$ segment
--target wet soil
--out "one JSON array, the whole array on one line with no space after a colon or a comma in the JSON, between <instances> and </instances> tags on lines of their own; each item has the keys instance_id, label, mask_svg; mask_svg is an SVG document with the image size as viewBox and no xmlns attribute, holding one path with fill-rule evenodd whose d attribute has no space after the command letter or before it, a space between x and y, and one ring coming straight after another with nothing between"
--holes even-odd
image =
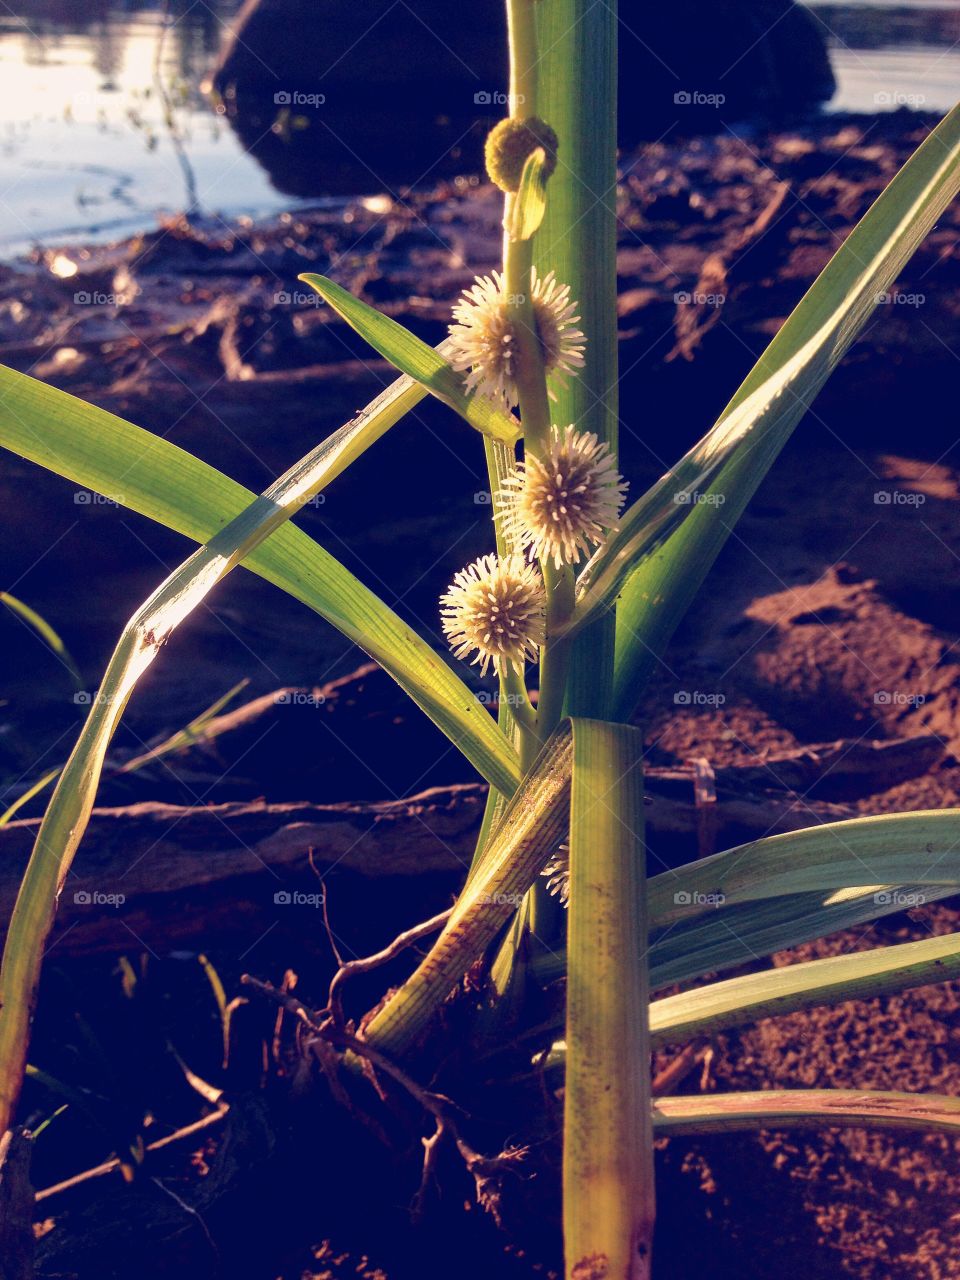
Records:
<instances>
[{"instance_id":1,"label":"wet soil","mask_svg":"<svg viewBox=\"0 0 960 1280\"><path fill-rule=\"evenodd\" d=\"M862 814L960 803L960 700L956 682L960 625L960 476L955 425L960 217L947 213L801 425L741 522L655 676L639 714L653 766L706 757L714 767L753 764L811 743L937 736L944 752L912 775L873 785L821 779L792 793L798 814L816 822L821 800ZM296 1072L282 1048L272 1060L275 1012L248 1003L237 1010L230 1070L223 1071L216 1004L195 952L136 938L84 959L51 952L34 1048L38 1066L106 1094L111 1135L73 1108L38 1140L33 1180L45 1187L126 1147L149 1110L157 1133L187 1123L202 1111L167 1046L174 1044L197 1074L227 1085L235 1126L159 1154L131 1187L112 1174L40 1203L39 1275L81 1277L233 1274L253 1277L553 1275L556 1263L553 1143L558 1104L548 1085L500 1102L465 1094L478 1144L515 1140L516 1115L534 1117L530 1174L505 1191L505 1234L475 1206L472 1187L452 1161L419 1229L409 1223L424 1124L406 1111L386 1115L394 1158ZM262 227L188 229L180 225L80 260L77 276L58 281L47 258L0 273L0 357L165 434L256 489L369 399L388 374L326 310L293 298L299 270L323 270L438 342L455 291L495 263L497 203L489 189L467 182L398 204L356 204ZM620 254L623 465L635 493L662 472L711 422L796 299L925 130L916 117L896 116L662 146L624 157ZM673 1141L661 1151L656 1272L664 1277L856 1277L860 1280L936 1280L960 1275L960 1144L951 1138L842 1131ZM468 430L428 404L338 481L302 524L428 634L437 636L435 599L453 570L487 547L490 532L481 454ZM119 625L188 546L117 508L75 500L75 487L5 457L0 495L19 532L2 547L2 581L51 618L94 685ZM696 1065L679 1091L804 1085L960 1091L960 984L761 1022L715 1039L710 1066ZM251 576L237 574L169 647L131 710L121 751L178 727L243 675L253 696L287 684L315 687L358 666L358 652ZM162 799L190 784L199 803L227 799L390 799L412 787L465 781L440 735L379 695L338 709L339 752L322 745L323 775L284 767L253 734L199 785L189 772L213 767L194 753L151 783ZM240 883L208 890L209 953L231 998L245 969L277 983L292 968L304 1000L322 1002L332 962L318 911L270 912ZM20 626L3 620L6 693L0 763L12 794L65 749L79 714L68 679ZM456 872L377 882L346 870L326 877L334 932L346 953L365 954L449 902ZM776 965L958 928L958 909L947 901L775 956ZM357 985L358 1013L407 969L402 961ZM75 293L124 293L126 305L74 303ZM367 737L379 744L375 779L357 758ZM50 1112L49 1097L32 1084L27 1111ZM133 995L119 949L140 976ZM304 858L299 888L318 887Z\"/></svg>"}]
</instances>

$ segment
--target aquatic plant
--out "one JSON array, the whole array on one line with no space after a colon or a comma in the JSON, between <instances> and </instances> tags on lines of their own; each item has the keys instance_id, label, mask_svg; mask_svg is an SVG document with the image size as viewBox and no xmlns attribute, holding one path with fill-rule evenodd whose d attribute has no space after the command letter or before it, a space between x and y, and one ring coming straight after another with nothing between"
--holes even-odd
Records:
<instances>
[{"instance_id":1,"label":"aquatic plant","mask_svg":"<svg viewBox=\"0 0 960 1280\"><path fill-rule=\"evenodd\" d=\"M617 461L615 6L578 0L509 0L511 116L490 134L487 165L504 196L502 271L473 285L452 314L450 338L436 350L323 276L302 277L401 374L400 380L256 497L169 442L11 370L0 370L0 444L100 493L123 491L124 502L201 545L153 594L126 626L73 752L47 808L9 928L0 977L0 1130L11 1124L20 1090L43 951L65 877L84 835L108 745L129 697L171 633L241 563L302 601L379 661L491 786L474 861L460 896L425 957L355 1030L344 1022L337 984L324 1011L303 1017L348 1071L360 1060L421 1101L480 1178L494 1166L467 1147L443 1101L415 1081L431 1073L423 1041L453 991L472 1006L478 1026L507 1005L521 1017L531 986L566 976L565 1014L551 1026L531 1028L531 1067L564 1073L563 1218L567 1277L650 1275L654 1206L653 1135L798 1123L960 1128L960 1100L858 1090L778 1090L760 1094L651 1098L650 1051L772 1014L960 975L960 934L722 979L654 1000L650 992L722 973L740 963L898 909L905 893L945 897L960 885L960 810L870 817L769 837L649 878L644 863L642 733L629 722L655 663L709 572L732 527L819 390L921 240L960 188L960 109L951 112L905 165L829 262L704 438L628 507ZM448 661L289 519L427 395L438 397L478 432L461 444L485 449L493 516L490 552L457 575L438 607L455 656L498 674L498 721ZM565 875L569 909L560 909L543 871Z\"/></svg>"}]
</instances>

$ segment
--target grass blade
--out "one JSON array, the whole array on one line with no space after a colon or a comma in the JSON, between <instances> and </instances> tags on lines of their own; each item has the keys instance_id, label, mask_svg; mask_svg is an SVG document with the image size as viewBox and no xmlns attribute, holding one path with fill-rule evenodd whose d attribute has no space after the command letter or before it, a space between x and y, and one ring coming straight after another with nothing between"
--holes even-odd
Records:
<instances>
[{"instance_id":1,"label":"grass blade","mask_svg":"<svg viewBox=\"0 0 960 1280\"><path fill-rule=\"evenodd\" d=\"M650 1009L650 1035L653 1048L676 1044L765 1018L856 999L866 999L950 980L960 976L960 934L953 934L781 967L718 982L651 1002ZM543 1063L549 1067L563 1065L567 1048L563 1040L555 1042Z\"/></svg>"},{"instance_id":2,"label":"grass blade","mask_svg":"<svg viewBox=\"0 0 960 1280\"><path fill-rule=\"evenodd\" d=\"M683 919L724 910L736 904L764 898L873 885L879 890L906 880L918 884L960 884L960 808L856 818L762 838L653 877L650 884L650 917L660 928Z\"/></svg>"},{"instance_id":3,"label":"grass blade","mask_svg":"<svg viewBox=\"0 0 960 1280\"><path fill-rule=\"evenodd\" d=\"M791 965L712 984L654 1002L650 1008L651 1031L655 1044L676 1043L763 1018L855 999L865 999L960 977L960 933Z\"/></svg>"},{"instance_id":4,"label":"grass blade","mask_svg":"<svg viewBox=\"0 0 960 1280\"><path fill-rule=\"evenodd\" d=\"M442 1003L475 960L479 959L515 911L523 896L565 836L568 827L572 738L569 722L564 722L553 734L507 806L442 933L420 966L377 1012L365 1029L365 1038L382 1052L399 1058L415 1044Z\"/></svg>"},{"instance_id":5,"label":"grass blade","mask_svg":"<svg viewBox=\"0 0 960 1280\"><path fill-rule=\"evenodd\" d=\"M901 1130L924 1130L955 1135L960 1129L960 1099L937 1094L845 1089L796 1089L655 1099L653 1107L654 1128L657 1138L689 1134L764 1129L812 1129L828 1127L848 1127Z\"/></svg>"},{"instance_id":6,"label":"grass blade","mask_svg":"<svg viewBox=\"0 0 960 1280\"><path fill-rule=\"evenodd\" d=\"M720 438L736 438L740 443L708 491L724 498L723 506L700 502L691 507L679 529L627 579L617 609L616 714L626 716L635 705L647 677L745 507L801 417L870 316L881 293L895 280L900 270L960 188L960 106L951 112L911 157L845 241L770 344L719 419ZM604 600L617 585L618 572L605 581Z\"/></svg>"},{"instance_id":7,"label":"grass blade","mask_svg":"<svg viewBox=\"0 0 960 1280\"><path fill-rule=\"evenodd\" d=\"M76 689L82 689L82 678L76 664L63 640L54 628L40 614L18 598L5 591L0 591L0 603L6 605L8 609L23 620L29 627L35 631L59 659L68 672Z\"/></svg>"},{"instance_id":8,"label":"grass blade","mask_svg":"<svg viewBox=\"0 0 960 1280\"><path fill-rule=\"evenodd\" d=\"M415 381L462 416L467 422L485 435L508 444L519 440L520 430L517 420L482 395L465 393L463 376L455 371L440 351L423 342L396 321L374 309L322 275L307 273L297 277L311 287L362 337L398 370Z\"/></svg>"},{"instance_id":9,"label":"grass blade","mask_svg":"<svg viewBox=\"0 0 960 1280\"><path fill-rule=\"evenodd\" d=\"M57 898L88 822L107 749L133 690L170 635L208 595L216 585L342 470L342 458L357 456L369 434L367 420L361 415L310 452L166 579L129 622L114 653L78 741L62 773L40 827L10 923L0 971L0 1133L9 1126L21 1085L44 945L55 915ZM488 722L508 749L509 743L487 716Z\"/></svg>"},{"instance_id":10,"label":"grass blade","mask_svg":"<svg viewBox=\"0 0 960 1280\"><path fill-rule=\"evenodd\" d=\"M0 445L87 488L115 497L118 502L202 544L253 503L254 494L178 447L111 414L27 376L0 366ZM375 595L302 531L286 522L246 558L245 566L283 589L324 617L380 664L496 788L510 792L517 783L520 771L513 749L452 667ZM426 395L421 387L405 378L396 381L332 439L339 441L338 451L327 459L327 484Z\"/></svg>"}]
</instances>

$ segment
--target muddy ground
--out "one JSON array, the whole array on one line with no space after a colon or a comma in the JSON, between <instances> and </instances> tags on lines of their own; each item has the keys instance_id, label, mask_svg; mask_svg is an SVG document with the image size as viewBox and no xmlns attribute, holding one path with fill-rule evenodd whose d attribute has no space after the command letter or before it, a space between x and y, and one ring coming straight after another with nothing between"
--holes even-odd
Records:
<instances>
[{"instance_id":1,"label":"muddy ground","mask_svg":"<svg viewBox=\"0 0 960 1280\"><path fill-rule=\"evenodd\" d=\"M960 212L948 212L801 425L735 532L639 710L655 769L705 757L716 770L746 768L813 743L931 738L939 745L895 776L830 769L807 785L780 788L796 826L842 812L877 812L958 804L960 532L956 415ZM46 1187L119 1149L149 1109L160 1133L202 1113L165 1048L173 1042L200 1075L226 1081L244 1119L232 1139L250 1179L222 1205L202 1188L235 1158L214 1129L191 1158L185 1146L129 1189L113 1174L43 1202L39 1273L51 1276L203 1275L315 1276L551 1275L552 1239L513 1217L506 1239L478 1214L456 1169L419 1233L406 1225L417 1159L372 1178L365 1139L290 1102L288 1078L259 1089L274 1013L243 1007L230 1072L222 1073L216 1011L195 955L209 954L231 996L244 969L276 982L292 967L305 999L322 998L332 961L315 912L294 918L273 906L273 881L257 869L165 894L161 862L154 908L136 917L103 910L96 928L63 929L50 955L35 1045L36 1064L68 1079L98 1080L93 1041L107 1038L117 1139L69 1115L36 1145L35 1184ZM389 374L339 321L304 295L296 273L320 269L437 342L458 289L495 264L498 203L491 189L468 180L398 203L365 202L254 227L170 228L81 258L71 279L52 275L53 255L0 270L0 358L164 434L257 490L373 395ZM653 147L625 158L621 198L620 292L623 468L637 494L707 428L803 290L928 127L900 113ZM109 781L103 803L376 802L472 780L440 738L370 675L334 697L328 682L355 669L363 657L305 611L249 575L235 574L167 648L129 712L116 759L182 724L243 676L248 698L291 686L328 692L303 710L288 754L282 725L190 753L138 780ZM930 1280L960 1275L960 1145L950 1138L843 1132L676 1141L662 1151L657 1266L663 1277L857 1276L862 1280ZM439 644L435 599L455 569L490 545L482 454L468 429L427 404L335 483L302 525ZM115 507L77 498L76 488L6 455L0 481L7 526L0 580L59 627L93 689L119 627L188 544ZM709 1068L698 1062L681 1090L803 1085L960 1090L960 986L952 985L776 1020L717 1038ZM11 797L65 751L83 710L66 675L17 621L5 618L1 769ZM361 955L448 902L459 875L455 864L377 881L350 869L328 877L335 931L344 947ZM774 958L776 964L957 928L951 903L927 906ZM316 888L304 848L283 865L283 888ZM656 843L651 858L696 856L694 833ZM402 965L357 991L357 1012L404 972ZM114 970L122 953L142 976L135 1001ZM255 1120L264 1101L287 1115L283 1136ZM503 1119L480 1114L480 1133L505 1137ZM406 1117L407 1156L416 1149L417 1124ZM540 1153L541 1185L550 1187L550 1159ZM34 1088L27 1103L39 1115L46 1096ZM20 857L30 828L5 846ZM374 743L375 769L358 759Z\"/></svg>"}]
</instances>

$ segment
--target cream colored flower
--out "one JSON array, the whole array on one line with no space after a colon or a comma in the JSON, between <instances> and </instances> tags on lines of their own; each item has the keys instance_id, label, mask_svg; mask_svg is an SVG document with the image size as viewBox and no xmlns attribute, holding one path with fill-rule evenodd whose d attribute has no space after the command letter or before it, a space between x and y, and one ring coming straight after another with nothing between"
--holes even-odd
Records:
<instances>
[{"instance_id":1,"label":"cream colored flower","mask_svg":"<svg viewBox=\"0 0 960 1280\"><path fill-rule=\"evenodd\" d=\"M547 891L552 895L557 897L563 907L567 907L569 902L569 875L570 871L569 858L569 847L567 843L562 843L557 852L548 862L541 873L547 881Z\"/></svg>"},{"instance_id":2,"label":"cream colored flower","mask_svg":"<svg viewBox=\"0 0 960 1280\"><path fill-rule=\"evenodd\" d=\"M545 594L540 571L515 554L502 560L493 555L486 555L456 574L453 583L440 600L443 630L457 657L464 658L474 652L473 664L479 664L483 676L491 665L499 675L511 666L522 674L526 660L536 661L545 632Z\"/></svg>"},{"instance_id":3,"label":"cream colored flower","mask_svg":"<svg viewBox=\"0 0 960 1280\"><path fill-rule=\"evenodd\" d=\"M499 496L502 503L505 533L522 547L529 547L540 561L552 560L558 569L565 562L574 565L591 546L599 544L607 532L616 527L627 489L605 444L601 444L594 433L580 433L571 425L562 430L554 425L549 453L544 459L528 456L506 480Z\"/></svg>"},{"instance_id":4,"label":"cream colored flower","mask_svg":"<svg viewBox=\"0 0 960 1280\"><path fill-rule=\"evenodd\" d=\"M501 401L508 409L518 403L516 380L516 343L512 318L502 276L496 270L491 276L478 277L476 283L465 292L453 312L456 323L448 327L453 350L449 360L455 369L466 374L466 387ZM584 365L585 335L574 326L577 320L576 305L570 301L568 286L558 284L552 271L542 280L531 270L531 300L545 369L549 380L561 386L565 385L565 377Z\"/></svg>"}]
</instances>

